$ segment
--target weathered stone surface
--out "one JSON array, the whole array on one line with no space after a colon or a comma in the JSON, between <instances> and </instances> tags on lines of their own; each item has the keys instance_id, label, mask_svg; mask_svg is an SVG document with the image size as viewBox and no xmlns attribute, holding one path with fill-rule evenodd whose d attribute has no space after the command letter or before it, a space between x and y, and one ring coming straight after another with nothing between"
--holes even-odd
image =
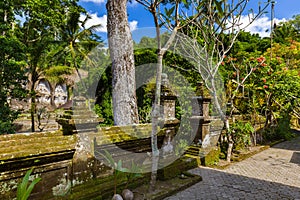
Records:
<instances>
[{"instance_id":1,"label":"weathered stone surface","mask_svg":"<svg viewBox=\"0 0 300 200\"><path fill-rule=\"evenodd\" d=\"M227 200L236 199L300 199L300 177L299 173L300 169L300 159L293 156L300 152L300 137L278 144L247 159L238 163L233 164L227 168L223 170L214 169L206 167L202 167L191 170L192 173L203 176L203 181L194 185L193 186L166 199L167 200L172 200L187 199L191 200L208 199L223 199Z\"/></svg>"},{"instance_id":2,"label":"weathered stone surface","mask_svg":"<svg viewBox=\"0 0 300 200\"><path fill-rule=\"evenodd\" d=\"M54 103L56 106L60 106L66 103L68 99L68 94L66 84L60 84L56 85L56 86L54 90Z\"/></svg>"},{"instance_id":3,"label":"weathered stone surface","mask_svg":"<svg viewBox=\"0 0 300 200\"><path fill-rule=\"evenodd\" d=\"M36 186L32 194L32 199L49 199L59 196L67 195L68 199L76 199L82 194L79 192L71 198L69 194L72 188L94 180L112 175L112 171L99 160L95 159L94 154L94 144L104 145L105 148L116 147L125 149L129 152L142 152L151 151L151 142L150 138L151 132L151 124L143 124L143 125L103 127L96 129L96 132L81 133L69 135L65 135L60 131L52 132L12 134L13 135L0 135L0 199L11 199L15 197L17 185L28 169L34 166L34 171L32 177L41 177L42 179ZM79 151L76 147L78 144L79 136L85 138L82 144L86 151ZM161 131L158 135L160 146L161 147L165 132ZM113 185L108 185L105 190L112 190ZM92 196L95 194L84 194L88 196ZM82 153L87 152L87 154Z\"/></svg>"}]
</instances>

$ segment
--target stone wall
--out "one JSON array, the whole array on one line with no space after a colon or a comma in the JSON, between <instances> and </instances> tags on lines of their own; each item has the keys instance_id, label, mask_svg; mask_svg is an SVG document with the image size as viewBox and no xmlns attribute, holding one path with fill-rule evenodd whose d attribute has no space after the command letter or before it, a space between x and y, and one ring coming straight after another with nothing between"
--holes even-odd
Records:
<instances>
[{"instance_id":1,"label":"stone wall","mask_svg":"<svg viewBox=\"0 0 300 200\"><path fill-rule=\"evenodd\" d=\"M150 140L151 128L151 124L138 125L121 127L102 127L94 132L76 134L68 135L64 135L61 131L42 133L0 135L0 199L11 199L15 197L18 184L27 171L34 166L34 171L31 178L40 177L43 179L36 185L31 197L33 199L50 199L59 196L67 195L71 193L71 189L83 183L105 177L111 176L112 171L100 161L94 158L94 149L95 145L108 147L112 144L123 145L123 148L131 148L132 146L143 151L151 150ZM145 141L142 143L136 143L137 139ZM161 134L159 141L162 142L163 136ZM81 144L82 139L87 143Z\"/></svg>"},{"instance_id":2,"label":"stone wall","mask_svg":"<svg viewBox=\"0 0 300 200\"><path fill-rule=\"evenodd\" d=\"M30 177L40 177L43 179L35 188L32 196L38 198L41 193L45 198L52 195L52 188L58 185L62 182L70 179L71 172L72 160L75 151L76 137L75 135L69 136L64 136L59 132L54 132L50 133L17 134L5 135L0 135L0 199L11 199L15 196L18 182L25 175L26 171L32 167L35 167L34 174Z\"/></svg>"}]
</instances>

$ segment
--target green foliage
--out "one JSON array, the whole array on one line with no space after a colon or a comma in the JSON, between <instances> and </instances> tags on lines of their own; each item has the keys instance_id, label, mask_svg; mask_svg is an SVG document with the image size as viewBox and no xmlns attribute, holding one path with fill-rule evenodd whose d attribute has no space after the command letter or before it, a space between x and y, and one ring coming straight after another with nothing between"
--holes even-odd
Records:
<instances>
[{"instance_id":1,"label":"green foliage","mask_svg":"<svg viewBox=\"0 0 300 200\"><path fill-rule=\"evenodd\" d=\"M141 172L142 172L142 168L137 165L132 161L130 170L129 168L124 168L122 163L122 159L117 162L113 159L112 155L105 149L104 150L104 154L97 152L98 153L108 162L109 166L113 169L114 181L114 194L116 194L117 190L118 181L122 179L122 177L125 177L127 180L125 188L127 188L129 183L134 179L137 178L142 177Z\"/></svg>"},{"instance_id":2,"label":"green foliage","mask_svg":"<svg viewBox=\"0 0 300 200\"><path fill-rule=\"evenodd\" d=\"M251 135L254 131L254 129L250 122L244 122L238 121L234 123L233 123L231 127L231 132L234 143L234 149L236 149L237 150L242 149L251 145Z\"/></svg>"},{"instance_id":3,"label":"green foliage","mask_svg":"<svg viewBox=\"0 0 300 200\"><path fill-rule=\"evenodd\" d=\"M34 187L41 179L42 178L36 178L32 181L30 181L30 174L32 173L33 169L32 167L31 169L27 171L27 172L23 178L21 183L18 185L17 192L17 200L27 200L29 197Z\"/></svg>"},{"instance_id":4,"label":"green foliage","mask_svg":"<svg viewBox=\"0 0 300 200\"><path fill-rule=\"evenodd\" d=\"M283 114L282 112L277 120L277 122L275 125L269 126L264 130L264 132L263 136L264 142L268 143L271 142L281 140L281 139L285 140L289 140L293 138L294 136L291 130L291 128L290 121L291 117L288 112L284 112Z\"/></svg>"},{"instance_id":5,"label":"green foliage","mask_svg":"<svg viewBox=\"0 0 300 200\"><path fill-rule=\"evenodd\" d=\"M25 72L24 68L25 64L24 59L25 61L24 46L16 36L14 31L11 26L15 18L12 8L13 8L13 2L2 1L0 4L0 22L1 22L0 29L1 36L0 37L0 99L0 134L13 133L15 132L13 125L13 121L17 118L18 113L19 112L11 109L8 101L11 99L22 99L25 95L24 82L25 84ZM2 21L6 18L6 20Z\"/></svg>"},{"instance_id":6,"label":"green foliage","mask_svg":"<svg viewBox=\"0 0 300 200\"><path fill-rule=\"evenodd\" d=\"M281 24L274 29L274 40L279 43L272 43L272 49L266 47L270 47L270 43L267 41L265 48L260 45L270 38L260 38L256 35L252 35L249 33L241 32L229 55L224 60L220 67L220 71L225 80L227 96L235 95L231 105L235 108L235 112L243 115L254 113L265 116L269 122L273 119L279 118L283 111L293 115L299 106L298 102L300 82L299 70L300 58L299 50L300 45L298 41L291 38L289 33L283 33L279 38L279 33L290 26L290 22L286 24ZM242 82L251 69L252 66L252 73L240 87L240 90L234 91L238 84ZM267 136L265 137L272 138L273 136ZM292 32L292 29L287 30ZM273 130L267 129L272 132Z\"/></svg>"},{"instance_id":7,"label":"green foliage","mask_svg":"<svg viewBox=\"0 0 300 200\"><path fill-rule=\"evenodd\" d=\"M175 155L182 155L187 149L189 145L188 142L188 140L184 139L179 139L181 140L177 141L177 143L175 147Z\"/></svg>"},{"instance_id":8,"label":"green foliage","mask_svg":"<svg viewBox=\"0 0 300 200\"><path fill-rule=\"evenodd\" d=\"M290 120L291 118L289 114L284 112L284 114L283 112L278 120L278 124L276 130L276 131L280 138L284 139L285 140L289 140L293 138L293 133L292 135Z\"/></svg>"},{"instance_id":9,"label":"green foliage","mask_svg":"<svg viewBox=\"0 0 300 200\"><path fill-rule=\"evenodd\" d=\"M266 40L260 38L258 34L252 34L248 32L241 31L237 37L236 41L233 46L231 50L230 49L230 54L237 58L247 57L247 54L259 51L261 52L266 50L266 49L270 47L270 42L269 40L265 41L268 43L262 42Z\"/></svg>"},{"instance_id":10,"label":"green foliage","mask_svg":"<svg viewBox=\"0 0 300 200\"><path fill-rule=\"evenodd\" d=\"M138 106L139 119L140 123L150 123L151 121L151 114L153 101L154 91L154 89L155 85L154 80L149 83L148 84L141 87L137 90L137 94Z\"/></svg>"},{"instance_id":11,"label":"green foliage","mask_svg":"<svg viewBox=\"0 0 300 200\"><path fill-rule=\"evenodd\" d=\"M50 68L45 70L45 75L50 82L55 83L61 83L65 82L65 75L71 75L73 73L73 69L71 67L67 66L63 66L57 65L59 66L54 66Z\"/></svg>"},{"instance_id":12,"label":"green foliage","mask_svg":"<svg viewBox=\"0 0 300 200\"><path fill-rule=\"evenodd\" d=\"M148 80L148 82L137 90L138 110L139 112L140 122L144 123L146 122L150 122L151 118L151 112L154 95L155 87L154 70L153 70L155 66L147 72L146 72L144 67L141 69L145 70L141 73L138 66L145 64L153 63L157 62L156 46L155 45L157 42L155 38L143 37L140 43L135 45L138 47L146 48L148 49L139 49L135 51L135 62L136 66L137 74L146 76L141 79ZM169 80L171 86L173 91L185 91L185 84L180 81L182 77L187 81L194 87L198 84L199 80L202 79L200 74L194 72L194 67L186 60L180 56L170 52L167 52L164 56L163 60L163 64L169 67L167 71L168 75L175 80ZM179 101L177 99L176 106L176 117L180 120L182 115L185 115L191 111L191 108L186 108L186 104L189 102L180 102L185 105L179 105ZM169 36L167 32L162 35L162 41L166 41ZM191 97L186 96L186 98L182 96L189 94L180 92L181 100L188 99ZM184 121L182 124L186 124ZM151 65L148 66L151 68ZM185 131L188 132L188 130Z\"/></svg>"},{"instance_id":13,"label":"green foliage","mask_svg":"<svg viewBox=\"0 0 300 200\"><path fill-rule=\"evenodd\" d=\"M99 116L98 117L103 119L104 121L99 125L102 126L109 126L113 125L113 117L112 108L112 104L111 100L110 102L108 101L112 99L111 98L111 96L107 98L104 97L105 99L103 103L104 104L98 105L100 104L95 104L94 109L95 113Z\"/></svg>"},{"instance_id":14,"label":"green foliage","mask_svg":"<svg viewBox=\"0 0 300 200\"><path fill-rule=\"evenodd\" d=\"M93 74L91 74L91 80L96 80L96 82L87 84L90 88L97 88L96 91L96 103L94 108L95 112L99 117L104 119L104 122L100 124L102 125L100 126L110 126L114 124L113 116L112 97L112 82L111 67L107 67L103 73L102 72L101 77L98 76L94 76L97 77L93 79ZM96 84L96 87L90 86L93 85Z\"/></svg>"},{"instance_id":15,"label":"green foliage","mask_svg":"<svg viewBox=\"0 0 300 200\"><path fill-rule=\"evenodd\" d=\"M141 171L142 173L142 168L136 164L135 164L133 160L132 159L131 167L127 173L125 175L127 180L126 184L125 189L129 187L128 186L134 179L142 177Z\"/></svg>"},{"instance_id":16,"label":"green foliage","mask_svg":"<svg viewBox=\"0 0 300 200\"><path fill-rule=\"evenodd\" d=\"M25 47L26 52L26 72L28 76L29 97L31 98L31 108L30 110L32 122L32 131L34 131L34 127L36 107L36 99L35 88L38 82L42 78L46 78L51 81L51 84L66 83L68 87L74 83L74 80L70 80L65 76L74 73L74 69L78 69L80 63L86 56L90 50L99 44L99 37L94 33L96 25L86 29L85 26L86 22L89 17L82 21L79 18L81 14L87 13L82 7L77 4L79 0L55 0L51 1L45 0L28 0L26 1L18 1L17 6L14 7L14 12L21 16L25 22L17 24L14 28L17 36Z\"/></svg>"}]
</instances>

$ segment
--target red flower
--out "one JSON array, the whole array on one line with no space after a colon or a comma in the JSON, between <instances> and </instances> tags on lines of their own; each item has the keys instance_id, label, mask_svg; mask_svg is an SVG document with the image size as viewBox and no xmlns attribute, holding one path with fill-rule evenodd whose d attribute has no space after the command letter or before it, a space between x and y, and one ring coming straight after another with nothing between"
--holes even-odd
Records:
<instances>
[{"instance_id":1,"label":"red flower","mask_svg":"<svg viewBox=\"0 0 300 200\"><path fill-rule=\"evenodd\" d=\"M266 85L264 85L263 88L266 89L269 87Z\"/></svg>"},{"instance_id":2,"label":"red flower","mask_svg":"<svg viewBox=\"0 0 300 200\"><path fill-rule=\"evenodd\" d=\"M266 63L262 63L261 66L263 66L263 67L268 65Z\"/></svg>"},{"instance_id":3,"label":"red flower","mask_svg":"<svg viewBox=\"0 0 300 200\"><path fill-rule=\"evenodd\" d=\"M258 60L257 61L260 63L264 61L266 59L264 57L260 57L256 59Z\"/></svg>"}]
</instances>

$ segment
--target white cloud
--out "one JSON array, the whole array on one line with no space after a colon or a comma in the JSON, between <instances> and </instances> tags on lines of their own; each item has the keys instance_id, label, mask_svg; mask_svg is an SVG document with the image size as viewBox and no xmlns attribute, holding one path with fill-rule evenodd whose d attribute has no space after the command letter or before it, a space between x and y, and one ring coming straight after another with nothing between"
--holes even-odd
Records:
<instances>
[{"instance_id":1,"label":"white cloud","mask_svg":"<svg viewBox=\"0 0 300 200\"><path fill-rule=\"evenodd\" d=\"M99 4L103 3L107 0L79 0L82 2L91 2Z\"/></svg>"},{"instance_id":2,"label":"white cloud","mask_svg":"<svg viewBox=\"0 0 300 200\"><path fill-rule=\"evenodd\" d=\"M93 14L89 14L91 17L92 18L88 20L85 26L87 28L88 28L94 25L101 24L101 27L97 29L98 32L102 32L106 33L107 31L107 15L104 15L99 17L96 12ZM134 20L130 22L129 21L129 25L132 32L133 31L137 29L137 26L138 22ZM82 20L86 17L83 15L81 15L80 19Z\"/></svg>"},{"instance_id":3,"label":"white cloud","mask_svg":"<svg viewBox=\"0 0 300 200\"><path fill-rule=\"evenodd\" d=\"M137 29L137 26L138 22L134 20L130 22L129 21L130 30L133 31Z\"/></svg>"},{"instance_id":4,"label":"white cloud","mask_svg":"<svg viewBox=\"0 0 300 200\"><path fill-rule=\"evenodd\" d=\"M98 13L93 13L95 14L89 14L91 17L92 18L88 20L85 25L85 28L88 28L94 25L100 24L102 26L97 29L98 32L107 32L107 27L106 29L107 21L107 15L104 15L100 17L96 14ZM85 17L85 15L81 14L80 20L83 20Z\"/></svg>"},{"instance_id":5,"label":"white cloud","mask_svg":"<svg viewBox=\"0 0 300 200\"><path fill-rule=\"evenodd\" d=\"M244 29L244 30L253 34L257 34L256 33L260 35L260 37L269 37L270 35L271 24L271 20L269 17L265 16L263 16L254 21L251 25L247 26L247 24L249 24L249 17L246 15L241 17L241 28L248 26ZM284 19L286 18L280 19L275 18L274 21L277 24L281 23L279 22L284 22L288 20Z\"/></svg>"}]
</instances>

